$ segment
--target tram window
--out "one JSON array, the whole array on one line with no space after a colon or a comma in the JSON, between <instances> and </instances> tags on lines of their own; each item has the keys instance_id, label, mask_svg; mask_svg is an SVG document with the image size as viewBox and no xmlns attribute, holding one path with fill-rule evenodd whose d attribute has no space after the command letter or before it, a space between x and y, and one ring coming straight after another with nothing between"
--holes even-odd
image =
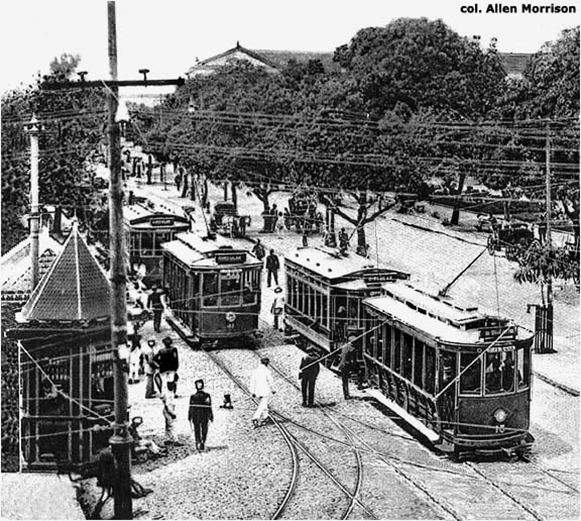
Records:
<instances>
[{"instance_id":1,"label":"tram window","mask_svg":"<svg viewBox=\"0 0 581 521\"><path fill-rule=\"evenodd\" d=\"M514 361L513 352L502 353L503 362L501 371L502 373L501 383L501 387L504 392L510 392L514 391L515 367Z\"/></svg>"},{"instance_id":2,"label":"tram window","mask_svg":"<svg viewBox=\"0 0 581 521\"><path fill-rule=\"evenodd\" d=\"M200 273L194 273L192 277L192 290L190 294L190 307L193 309L199 309L200 305L200 298L199 300L200 292L200 286L199 288L200 280Z\"/></svg>"},{"instance_id":3,"label":"tram window","mask_svg":"<svg viewBox=\"0 0 581 521\"><path fill-rule=\"evenodd\" d=\"M347 318L348 322L348 326L354 328L358 327L358 308L357 301L353 299L349 299L348 310L348 316Z\"/></svg>"},{"instance_id":4,"label":"tram window","mask_svg":"<svg viewBox=\"0 0 581 521\"><path fill-rule=\"evenodd\" d=\"M308 312L307 314L314 320L316 320L315 303L315 293L312 287L311 286L307 286L308 292Z\"/></svg>"},{"instance_id":5,"label":"tram window","mask_svg":"<svg viewBox=\"0 0 581 521\"><path fill-rule=\"evenodd\" d=\"M170 234L167 232L159 232L159 231L155 233L154 251L154 255L161 255L162 253L161 244L170 240Z\"/></svg>"},{"instance_id":6,"label":"tram window","mask_svg":"<svg viewBox=\"0 0 581 521\"><path fill-rule=\"evenodd\" d=\"M205 273L203 280L203 289L202 293L204 297L203 300L203 305L208 307L209 306L217 306L218 302L218 273Z\"/></svg>"},{"instance_id":7,"label":"tram window","mask_svg":"<svg viewBox=\"0 0 581 521\"><path fill-rule=\"evenodd\" d=\"M425 379L425 390L429 393L433 394L435 389L435 368L436 364L435 349L428 345L426 345L425 358L425 370L426 374Z\"/></svg>"},{"instance_id":8,"label":"tram window","mask_svg":"<svg viewBox=\"0 0 581 521\"><path fill-rule=\"evenodd\" d=\"M235 306L240 305L241 281L241 272L237 270L231 271L224 270L221 274L220 294L221 298L220 306Z\"/></svg>"},{"instance_id":9,"label":"tram window","mask_svg":"<svg viewBox=\"0 0 581 521\"><path fill-rule=\"evenodd\" d=\"M518 388L519 390L528 387L529 383L530 354L530 350L521 348L517 352L517 376Z\"/></svg>"},{"instance_id":10,"label":"tram window","mask_svg":"<svg viewBox=\"0 0 581 521\"><path fill-rule=\"evenodd\" d=\"M481 357L475 353L463 353L461 356L461 371L462 373L460 379L460 392L464 394L480 394L481 390L481 374L482 366ZM464 372L464 369L470 365L470 367ZM474 362L475 358L478 360Z\"/></svg>"},{"instance_id":11,"label":"tram window","mask_svg":"<svg viewBox=\"0 0 581 521\"><path fill-rule=\"evenodd\" d=\"M441 356L441 362L440 373L442 388L451 382L455 378L457 370L456 369L456 353L442 351Z\"/></svg>"},{"instance_id":12,"label":"tram window","mask_svg":"<svg viewBox=\"0 0 581 521\"><path fill-rule=\"evenodd\" d=\"M502 372L501 370L502 362L500 353L486 353L486 362L485 383L487 395L501 392L502 378Z\"/></svg>"},{"instance_id":13,"label":"tram window","mask_svg":"<svg viewBox=\"0 0 581 521\"><path fill-rule=\"evenodd\" d=\"M387 324L382 328L383 333L382 336L382 344L383 362L386 366L390 367L391 363L391 347L392 327Z\"/></svg>"},{"instance_id":14,"label":"tram window","mask_svg":"<svg viewBox=\"0 0 581 521\"><path fill-rule=\"evenodd\" d=\"M423 356L424 344L416 339L414 347L414 377L413 381L418 387L422 387L423 363Z\"/></svg>"},{"instance_id":15,"label":"tram window","mask_svg":"<svg viewBox=\"0 0 581 521\"><path fill-rule=\"evenodd\" d=\"M139 235L141 236L141 255L145 257L149 257L154 256L154 239L155 233L141 233L140 231Z\"/></svg>"},{"instance_id":16,"label":"tram window","mask_svg":"<svg viewBox=\"0 0 581 521\"><path fill-rule=\"evenodd\" d=\"M407 379L411 379L412 375L412 337L404 332L403 334L403 348L402 352L403 370L403 376Z\"/></svg>"},{"instance_id":17,"label":"tram window","mask_svg":"<svg viewBox=\"0 0 581 521\"><path fill-rule=\"evenodd\" d=\"M328 295L324 294L323 293L322 306L322 324L324 327L328 327Z\"/></svg>"}]
</instances>

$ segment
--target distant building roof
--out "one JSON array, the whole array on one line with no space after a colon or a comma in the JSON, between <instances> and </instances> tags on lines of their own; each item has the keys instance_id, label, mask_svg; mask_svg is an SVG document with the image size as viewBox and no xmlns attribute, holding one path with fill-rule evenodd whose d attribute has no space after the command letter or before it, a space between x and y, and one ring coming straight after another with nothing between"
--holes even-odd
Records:
<instances>
[{"instance_id":1,"label":"distant building roof","mask_svg":"<svg viewBox=\"0 0 581 521\"><path fill-rule=\"evenodd\" d=\"M43 321L89 321L95 319L110 316L110 287L105 273L90 251L85 241L74 227L63 247L62 251L49 270L41 280L31 297L22 310L22 317L28 321L34 320Z\"/></svg>"},{"instance_id":2,"label":"distant building roof","mask_svg":"<svg viewBox=\"0 0 581 521\"><path fill-rule=\"evenodd\" d=\"M294 60L299 63L306 63L311 60L320 60L327 72L340 72L341 68L338 63L333 62L333 52L327 52L293 51L285 50L253 50L240 46L238 41L236 47L198 62L187 71L186 75L190 77L210 74L220 67L233 60L245 60L256 66L265 68L268 72L277 73L287 67L289 60Z\"/></svg>"},{"instance_id":3,"label":"distant building roof","mask_svg":"<svg viewBox=\"0 0 581 521\"><path fill-rule=\"evenodd\" d=\"M501 63L508 77L522 77L523 74L528 62L532 55L533 54L527 53L499 53Z\"/></svg>"},{"instance_id":4,"label":"distant building roof","mask_svg":"<svg viewBox=\"0 0 581 521\"><path fill-rule=\"evenodd\" d=\"M279 69L283 69L288 65L289 61L294 60L299 63L307 63L312 60L319 60L322 64L326 72L341 72L341 67L338 63L333 61L334 52L319 52L303 51L281 50L269 50L262 49L252 51L260 56L265 58Z\"/></svg>"}]
</instances>

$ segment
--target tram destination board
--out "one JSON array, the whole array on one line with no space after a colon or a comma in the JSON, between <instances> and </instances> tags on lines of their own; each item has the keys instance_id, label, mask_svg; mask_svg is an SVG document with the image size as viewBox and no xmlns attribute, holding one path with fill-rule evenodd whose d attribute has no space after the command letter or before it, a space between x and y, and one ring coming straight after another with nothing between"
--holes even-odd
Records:
<instances>
[{"instance_id":1,"label":"tram destination board","mask_svg":"<svg viewBox=\"0 0 581 521\"><path fill-rule=\"evenodd\" d=\"M246 260L246 253L242 252L238 253L216 253L215 258L217 264L235 264L244 263Z\"/></svg>"},{"instance_id":2,"label":"tram destination board","mask_svg":"<svg viewBox=\"0 0 581 521\"><path fill-rule=\"evenodd\" d=\"M150 225L153 227L166 227L173 226L176 220L172 217L155 217L150 219Z\"/></svg>"}]
</instances>

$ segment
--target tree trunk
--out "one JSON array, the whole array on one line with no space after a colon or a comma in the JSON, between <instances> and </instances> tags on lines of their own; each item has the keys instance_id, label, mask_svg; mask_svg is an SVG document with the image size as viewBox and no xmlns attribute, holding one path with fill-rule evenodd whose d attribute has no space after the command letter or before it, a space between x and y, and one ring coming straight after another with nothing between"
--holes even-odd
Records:
<instances>
[{"instance_id":1,"label":"tree trunk","mask_svg":"<svg viewBox=\"0 0 581 521\"><path fill-rule=\"evenodd\" d=\"M234 183L232 183L231 190L232 197L232 201L236 210L237 210L237 185Z\"/></svg>"},{"instance_id":2,"label":"tree trunk","mask_svg":"<svg viewBox=\"0 0 581 521\"><path fill-rule=\"evenodd\" d=\"M455 207L453 211L450 223L454 225L459 225L459 217L460 213L459 202L460 204L459 196L461 196L464 186L465 179L466 175L464 172L460 174L459 184L457 192L458 197L455 203Z\"/></svg>"},{"instance_id":3,"label":"tree trunk","mask_svg":"<svg viewBox=\"0 0 581 521\"><path fill-rule=\"evenodd\" d=\"M227 201L228 199L228 183L229 182L225 181L223 186L224 192L224 201Z\"/></svg>"}]
</instances>

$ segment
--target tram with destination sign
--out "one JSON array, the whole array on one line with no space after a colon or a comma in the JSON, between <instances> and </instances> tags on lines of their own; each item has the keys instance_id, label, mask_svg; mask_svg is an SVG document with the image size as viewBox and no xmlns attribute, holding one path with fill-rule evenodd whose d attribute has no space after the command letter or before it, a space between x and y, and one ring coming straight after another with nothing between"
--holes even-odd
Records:
<instances>
[{"instance_id":1,"label":"tram with destination sign","mask_svg":"<svg viewBox=\"0 0 581 521\"><path fill-rule=\"evenodd\" d=\"M142 198L132 204L124 207L124 221L130 265L136 271L140 265L145 272L141 274L143 283L147 286L161 281L162 243L173 240L176 234L190 229L190 221L185 213L175 211L162 205L157 205L146 199Z\"/></svg>"},{"instance_id":2,"label":"tram with destination sign","mask_svg":"<svg viewBox=\"0 0 581 521\"><path fill-rule=\"evenodd\" d=\"M367 259L349 252L344 256L329 248L304 247L285 257L286 291L285 314L284 320L288 333L295 336L300 347L312 346L321 354L334 352L352 334L359 336L363 333L365 326L363 315L362 303L365 298L380 294L382 283L409 278L409 274L390 268L376 267ZM339 361L338 357L325 358L327 366Z\"/></svg>"},{"instance_id":3,"label":"tram with destination sign","mask_svg":"<svg viewBox=\"0 0 581 521\"><path fill-rule=\"evenodd\" d=\"M176 235L175 240L162 244L163 256L163 284L166 289L166 299L175 316L192 334L187 340L191 344L201 343L206 347L221 347L234 341L239 346L253 346L258 328L258 319L261 303L261 274L263 263L254 257L248 250L241 248L234 241L221 236L203 237L193 231Z\"/></svg>"},{"instance_id":4,"label":"tram with destination sign","mask_svg":"<svg viewBox=\"0 0 581 521\"><path fill-rule=\"evenodd\" d=\"M387 404L405 419L414 419L420 431L433 441L445 441L453 444L457 456L469 453L484 454L502 452L512 455L528 450L532 441L529 432L532 370L531 353L533 334L504 318L483 314L474 307L459 307L447 299L428 295L406 284L385 284L382 289L382 294L368 298L362 304L362 318L367 327L363 340L363 354L368 382L374 386L378 398L387 400Z\"/></svg>"}]
</instances>

